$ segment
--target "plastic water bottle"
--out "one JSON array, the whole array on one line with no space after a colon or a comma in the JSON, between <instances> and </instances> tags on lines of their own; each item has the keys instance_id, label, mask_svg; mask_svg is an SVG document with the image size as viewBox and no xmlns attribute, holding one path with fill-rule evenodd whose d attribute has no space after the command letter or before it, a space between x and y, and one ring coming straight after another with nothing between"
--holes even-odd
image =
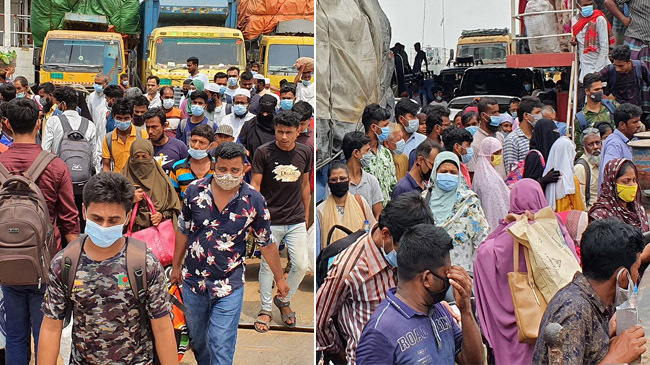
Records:
<instances>
[{"instance_id":1,"label":"plastic water bottle","mask_svg":"<svg viewBox=\"0 0 650 365\"><path fill-rule=\"evenodd\" d=\"M363 226L364 231L367 233L371 232L370 231L369 221L367 220L365 220Z\"/></svg>"}]
</instances>

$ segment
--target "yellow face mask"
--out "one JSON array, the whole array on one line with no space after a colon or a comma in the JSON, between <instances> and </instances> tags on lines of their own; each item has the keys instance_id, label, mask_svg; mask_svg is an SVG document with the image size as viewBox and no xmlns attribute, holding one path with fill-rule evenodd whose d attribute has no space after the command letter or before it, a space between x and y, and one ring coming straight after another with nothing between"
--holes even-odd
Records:
<instances>
[{"instance_id":1,"label":"yellow face mask","mask_svg":"<svg viewBox=\"0 0 650 365\"><path fill-rule=\"evenodd\" d=\"M492 155L492 157L491 164L496 167L497 166L499 166L503 161L503 156L501 155Z\"/></svg>"},{"instance_id":2,"label":"yellow face mask","mask_svg":"<svg viewBox=\"0 0 650 365\"><path fill-rule=\"evenodd\" d=\"M638 186L639 185L627 186L629 185L616 184L617 186L618 197L622 200L629 203L630 202L634 201L636 197Z\"/></svg>"}]
</instances>

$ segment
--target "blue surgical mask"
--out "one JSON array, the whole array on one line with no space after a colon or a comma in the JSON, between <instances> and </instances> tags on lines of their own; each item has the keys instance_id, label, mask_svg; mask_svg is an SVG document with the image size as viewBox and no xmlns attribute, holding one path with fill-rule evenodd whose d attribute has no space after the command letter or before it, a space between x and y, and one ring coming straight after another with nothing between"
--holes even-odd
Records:
<instances>
[{"instance_id":1,"label":"blue surgical mask","mask_svg":"<svg viewBox=\"0 0 650 365\"><path fill-rule=\"evenodd\" d=\"M237 85L239 80L238 79L237 77L229 77L227 82L229 86L233 87Z\"/></svg>"},{"instance_id":2,"label":"blue surgical mask","mask_svg":"<svg viewBox=\"0 0 650 365\"><path fill-rule=\"evenodd\" d=\"M233 112L238 116L244 116L247 112L247 105L246 105L237 104L233 106Z\"/></svg>"},{"instance_id":3,"label":"blue surgical mask","mask_svg":"<svg viewBox=\"0 0 650 365\"><path fill-rule=\"evenodd\" d=\"M409 134L413 134L414 133L418 130L419 124L419 120L417 119L411 119L413 120L409 120L409 125L405 127L404 127L406 132Z\"/></svg>"},{"instance_id":4,"label":"blue surgical mask","mask_svg":"<svg viewBox=\"0 0 650 365\"><path fill-rule=\"evenodd\" d=\"M251 71L252 75L254 76L259 73L255 71Z\"/></svg>"},{"instance_id":5,"label":"blue surgical mask","mask_svg":"<svg viewBox=\"0 0 650 365\"><path fill-rule=\"evenodd\" d=\"M438 173L436 179L436 183L439 188L446 192L449 192L453 190L458 186L459 180L458 175L447 173Z\"/></svg>"},{"instance_id":6,"label":"blue surgical mask","mask_svg":"<svg viewBox=\"0 0 650 365\"><path fill-rule=\"evenodd\" d=\"M15 98L25 98L26 96L25 92L20 92L22 93L17 93L15 96Z\"/></svg>"},{"instance_id":7,"label":"blue surgical mask","mask_svg":"<svg viewBox=\"0 0 650 365\"><path fill-rule=\"evenodd\" d=\"M115 122L116 126L119 130L124 131L128 130L131 126L131 120L127 121L122 121L124 122L118 121L116 120Z\"/></svg>"},{"instance_id":8,"label":"blue surgical mask","mask_svg":"<svg viewBox=\"0 0 650 365\"><path fill-rule=\"evenodd\" d=\"M517 117L517 112L516 111L511 114L511 115L513 119L516 119Z\"/></svg>"},{"instance_id":9,"label":"blue surgical mask","mask_svg":"<svg viewBox=\"0 0 650 365\"><path fill-rule=\"evenodd\" d=\"M200 160L207 157L208 155L207 150L200 150L194 149L190 147L188 150L188 154L193 158L197 160Z\"/></svg>"},{"instance_id":10,"label":"blue surgical mask","mask_svg":"<svg viewBox=\"0 0 650 365\"><path fill-rule=\"evenodd\" d=\"M281 109L286 111L287 110L291 110L293 106L294 101L290 99L282 99L280 105L281 103Z\"/></svg>"},{"instance_id":11,"label":"blue surgical mask","mask_svg":"<svg viewBox=\"0 0 650 365\"><path fill-rule=\"evenodd\" d=\"M390 131L390 127L389 126L381 128L382 133L377 135L377 137L380 143L382 143L388 138Z\"/></svg>"},{"instance_id":12,"label":"blue surgical mask","mask_svg":"<svg viewBox=\"0 0 650 365\"><path fill-rule=\"evenodd\" d=\"M533 87L529 84L525 84L524 87L527 92L530 92L532 88Z\"/></svg>"},{"instance_id":13,"label":"blue surgical mask","mask_svg":"<svg viewBox=\"0 0 650 365\"><path fill-rule=\"evenodd\" d=\"M444 99L440 96L439 96L437 97L436 98L437 101L441 101Z\"/></svg>"},{"instance_id":14,"label":"blue surgical mask","mask_svg":"<svg viewBox=\"0 0 650 365\"><path fill-rule=\"evenodd\" d=\"M466 149L466 154L462 155L461 158L463 164L467 164L471 161L472 161L474 155L474 151L472 147Z\"/></svg>"},{"instance_id":15,"label":"blue surgical mask","mask_svg":"<svg viewBox=\"0 0 650 365\"><path fill-rule=\"evenodd\" d=\"M191 111L193 116L200 116L204 114L204 110L203 106L197 105L191 105Z\"/></svg>"},{"instance_id":16,"label":"blue surgical mask","mask_svg":"<svg viewBox=\"0 0 650 365\"><path fill-rule=\"evenodd\" d=\"M220 87L219 94L223 95L226 92L227 88L226 86L222 85L220 85Z\"/></svg>"},{"instance_id":17,"label":"blue surgical mask","mask_svg":"<svg viewBox=\"0 0 650 365\"><path fill-rule=\"evenodd\" d=\"M302 84L306 87L310 85L311 81L309 80L302 80Z\"/></svg>"},{"instance_id":18,"label":"blue surgical mask","mask_svg":"<svg viewBox=\"0 0 650 365\"><path fill-rule=\"evenodd\" d=\"M396 268L397 268L397 254L395 250L394 249L389 253L387 255L382 244L381 250L384 257L391 267Z\"/></svg>"},{"instance_id":19,"label":"blue surgical mask","mask_svg":"<svg viewBox=\"0 0 650 365\"><path fill-rule=\"evenodd\" d=\"M491 126L496 127L500 126L501 122L500 116L490 116L490 124Z\"/></svg>"},{"instance_id":20,"label":"blue surgical mask","mask_svg":"<svg viewBox=\"0 0 650 365\"><path fill-rule=\"evenodd\" d=\"M465 128L465 129L472 134L473 137L475 133L478 132L479 128L478 126L469 126Z\"/></svg>"},{"instance_id":21,"label":"blue surgical mask","mask_svg":"<svg viewBox=\"0 0 650 365\"><path fill-rule=\"evenodd\" d=\"M393 152L397 155L402 155L406 144L406 142L402 139L397 142L396 143L396 147L394 151Z\"/></svg>"},{"instance_id":22,"label":"blue surgical mask","mask_svg":"<svg viewBox=\"0 0 650 365\"><path fill-rule=\"evenodd\" d=\"M166 109L171 109L173 108L175 103L174 100L175 99L164 99L163 101L162 99L163 108Z\"/></svg>"},{"instance_id":23,"label":"blue surgical mask","mask_svg":"<svg viewBox=\"0 0 650 365\"><path fill-rule=\"evenodd\" d=\"M583 6L581 12L584 17L590 17L592 16L594 11L593 6L594 5L589 5L587 6Z\"/></svg>"},{"instance_id":24,"label":"blue surgical mask","mask_svg":"<svg viewBox=\"0 0 650 365\"><path fill-rule=\"evenodd\" d=\"M188 90L187 94L186 99L190 99L190 97L194 90Z\"/></svg>"},{"instance_id":25,"label":"blue surgical mask","mask_svg":"<svg viewBox=\"0 0 650 365\"><path fill-rule=\"evenodd\" d=\"M93 87L95 92L99 93L103 93L103 85L99 84L94 84Z\"/></svg>"},{"instance_id":26,"label":"blue surgical mask","mask_svg":"<svg viewBox=\"0 0 650 365\"><path fill-rule=\"evenodd\" d=\"M368 152L368 153L362 155L361 162L362 167L369 167L371 163L374 159L376 157L372 152Z\"/></svg>"},{"instance_id":27,"label":"blue surgical mask","mask_svg":"<svg viewBox=\"0 0 650 365\"><path fill-rule=\"evenodd\" d=\"M96 223L89 219L86 219L86 223L85 232L90 238L95 245L102 248L107 248L111 246L124 235L122 233L124 224L126 224L126 219L123 224L109 227L104 227Z\"/></svg>"}]
</instances>

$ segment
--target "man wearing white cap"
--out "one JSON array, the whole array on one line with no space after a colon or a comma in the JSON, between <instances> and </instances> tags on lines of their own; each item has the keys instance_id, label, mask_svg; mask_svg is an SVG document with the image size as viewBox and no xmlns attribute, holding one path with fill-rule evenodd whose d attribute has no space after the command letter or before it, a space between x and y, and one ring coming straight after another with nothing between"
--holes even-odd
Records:
<instances>
[{"instance_id":1,"label":"man wearing white cap","mask_svg":"<svg viewBox=\"0 0 650 365\"><path fill-rule=\"evenodd\" d=\"M315 109L315 91L316 89L315 84L312 80L312 74L314 70L314 59L303 57L297 61L296 65L298 72L294 81L296 85L296 101L306 101Z\"/></svg>"},{"instance_id":2,"label":"man wearing white cap","mask_svg":"<svg viewBox=\"0 0 650 365\"><path fill-rule=\"evenodd\" d=\"M229 109L226 104L222 102L221 86L215 83L210 83L205 87L205 91L207 94L209 99L206 108L205 114L209 121L213 122L216 125L220 125L222 120L226 115L232 111L230 107Z\"/></svg>"},{"instance_id":3,"label":"man wearing white cap","mask_svg":"<svg viewBox=\"0 0 650 365\"><path fill-rule=\"evenodd\" d=\"M250 91L245 89L239 88L234 92L233 99L233 113L227 115L222 119L221 124L231 126L233 130L235 140L237 140L242 127L246 121L252 119L255 115L249 112L250 99L251 99Z\"/></svg>"},{"instance_id":4,"label":"man wearing white cap","mask_svg":"<svg viewBox=\"0 0 650 365\"><path fill-rule=\"evenodd\" d=\"M271 88L271 81L269 78L265 78L265 89L269 94L274 96L276 98L278 105L280 102L280 98Z\"/></svg>"},{"instance_id":5,"label":"man wearing white cap","mask_svg":"<svg viewBox=\"0 0 650 365\"><path fill-rule=\"evenodd\" d=\"M260 93L260 91L265 91L264 86L264 79L263 75L259 74L255 74L253 77L254 85L256 92L252 95L250 103L249 111L253 114L257 114L259 110L259 105L260 99L263 94Z\"/></svg>"}]
</instances>

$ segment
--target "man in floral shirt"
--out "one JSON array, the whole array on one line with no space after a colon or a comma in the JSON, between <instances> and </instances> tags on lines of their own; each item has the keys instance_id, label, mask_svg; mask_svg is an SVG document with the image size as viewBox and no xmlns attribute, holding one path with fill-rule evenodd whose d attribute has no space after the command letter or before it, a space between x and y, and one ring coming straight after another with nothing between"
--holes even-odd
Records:
<instances>
[{"instance_id":1,"label":"man in floral shirt","mask_svg":"<svg viewBox=\"0 0 650 365\"><path fill-rule=\"evenodd\" d=\"M227 142L220 145L214 152L215 161L215 175L194 182L186 188L181 214L178 218L178 228L171 283L184 283L184 303L187 308L186 318L193 349L199 364L232 364L244 292L244 258L246 251L246 238L250 231L272 271L281 297L285 297L290 289L284 278L277 248L272 239L270 228L270 216L264 197L243 181L245 148L237 143ZM187 257L181 270L186 251Z\"/></svg>"},{"instance_id":2,"label":"man in floral shirt","mask_svg":"<svg viewBox=\"0 0 650 365\"><path fill-rule=\"evenodd\" d=\"M396 172L392 152L387 148L382 145L388 138L390 133L390 114L383 108L376 104L369 104L364 110L362 118L362 122L364 126L366 135L370 138L370 150L372 158L368 161L367 165L363 166L364 171L374 176L378 179L383 197L384 196L383 207L391 200L392 193L397 183Z\"/></svg>"}]
</instances>

